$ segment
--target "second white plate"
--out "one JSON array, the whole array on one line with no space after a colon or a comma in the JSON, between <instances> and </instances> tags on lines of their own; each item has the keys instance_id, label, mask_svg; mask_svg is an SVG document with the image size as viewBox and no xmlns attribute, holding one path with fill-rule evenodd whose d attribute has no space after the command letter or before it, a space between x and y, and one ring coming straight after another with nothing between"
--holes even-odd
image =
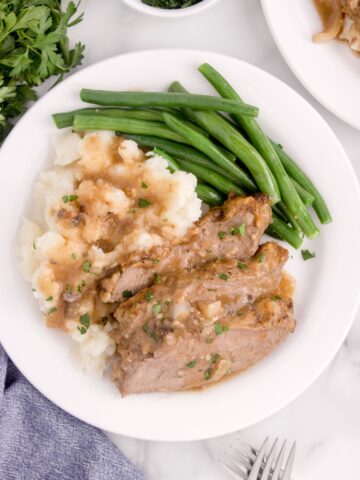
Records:
<instances>
[{"instance_id":1,"label":"second white plate","mask_svg":"<svg viewBox=\"0 0 360 480\"><path fill-rule=\"evenodd\" d=\"M312 0L261 0L267 22L274 39L279 49L290 68L311 94L329 110L337 116L355 128L360 129L360 57L354 54L344 42L332 41L321 45L312 43L312 35L322 30L321 21Z\"/></svg>"}]
</instances>

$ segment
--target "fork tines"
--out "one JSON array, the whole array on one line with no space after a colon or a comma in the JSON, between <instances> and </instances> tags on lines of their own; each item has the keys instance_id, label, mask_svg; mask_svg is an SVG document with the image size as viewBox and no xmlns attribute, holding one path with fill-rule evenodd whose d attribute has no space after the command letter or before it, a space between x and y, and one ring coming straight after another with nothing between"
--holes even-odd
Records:
<instances>
[{"instance_id":1,"label":"fork tines","mask_svg":"<svg viewBox=\"0 0 360 480\"><path fill-rule=\"evenodd\" d=\"M294 459L296 446L295 441L292 445L289 454L285 456L286 446L285 440L278 452L278 439L276 439L268 449L269 438L266 438L259 451L245 444L240 444L238 448L233 450L233 454L227 457L227 462L223 462L226 468L239 479L248 480L290 480Z\"/></svg>"}]
</instances>

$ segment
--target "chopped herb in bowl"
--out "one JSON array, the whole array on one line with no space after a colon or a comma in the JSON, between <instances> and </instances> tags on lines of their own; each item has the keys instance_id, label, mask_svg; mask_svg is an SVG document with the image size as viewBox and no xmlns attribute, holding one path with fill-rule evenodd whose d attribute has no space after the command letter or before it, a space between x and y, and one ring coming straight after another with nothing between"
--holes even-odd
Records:
<instances>
[{"instance_id":1,"label":"chopped herb in bowl","mask_svg":"<svg viewBox=\"0 0 360 480\"><path fill-rule=\"evenodd\" d=\"M142 0L142 3L153 7L167 9L176 9L189 7L201 2L203 0Z\"/></svg>"}]
</instances>

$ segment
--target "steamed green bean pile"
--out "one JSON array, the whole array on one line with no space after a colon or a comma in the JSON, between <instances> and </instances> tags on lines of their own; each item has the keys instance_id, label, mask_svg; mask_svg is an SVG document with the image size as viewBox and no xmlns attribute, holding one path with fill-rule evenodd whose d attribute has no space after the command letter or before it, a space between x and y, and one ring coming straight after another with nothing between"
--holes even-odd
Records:
<instances>
[{"instance_id":1,"label":"steamed green bean pile","mask_svg":"<svg viewBox=\"0 0 360 480\"><path fill-rule=\"evenodd\" d=\"M167 160L171 172L182 170L193 174L198 178L197 195L209 205L221 205L229 194L241 195L262 192L269 197L273 206L273 222L266 233L289 243L294 248L300 248L304 236L312 239L320 234L310 209L315 212L321 224L331 223L331 215L323 198L312 181L278 143L270 139L262 129L257 120L259 109L244 102L240 96L221 74L208 64L204 64L199 67L200 72L221 96L198 95L188 92L185 87L176 81L171 84L168 92L116 92L82 89L80 95L81 100L96 106L52 115L57 128L72 127L75 131L98 130L110 130L135 141L143 148L150 149Z\"/></svg>"}]
</instances>

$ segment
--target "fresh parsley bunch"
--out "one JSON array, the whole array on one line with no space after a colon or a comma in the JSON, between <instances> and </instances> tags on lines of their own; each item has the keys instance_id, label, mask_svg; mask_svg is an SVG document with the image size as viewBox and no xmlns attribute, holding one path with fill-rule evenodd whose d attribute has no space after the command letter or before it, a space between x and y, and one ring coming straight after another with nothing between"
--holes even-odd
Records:
<instances>
[{"instance_id":1,"label":"fresh parsley bunch","mask_svg":"<svg viewBox=\"0 0 360 480\"><path fill-rule=\"evenodd\" d=\"M143 3L148 5L150 6L167 9L172 9L185 8L194 5L198 3L203 0L142 0Z\"/></svg>"},{"instance_id":2,"label":"fresh parsley bunch","mask_svg":"<svg viewBox=\"0 0 360 480\"><path fill-rule=\"evenodd\" d=\"M83 57L84 45L78 43L70 50L66 29L79 23L84 15L75 16L78 6L71 1L63 11L60 0L0 0L0 144L12 127L11 120L24 112L27 102L37 99L33 87L39 85L49 77L53 75L59 75L60 81L64 74L80 63Z\"/></svg>"}]
</instances>

